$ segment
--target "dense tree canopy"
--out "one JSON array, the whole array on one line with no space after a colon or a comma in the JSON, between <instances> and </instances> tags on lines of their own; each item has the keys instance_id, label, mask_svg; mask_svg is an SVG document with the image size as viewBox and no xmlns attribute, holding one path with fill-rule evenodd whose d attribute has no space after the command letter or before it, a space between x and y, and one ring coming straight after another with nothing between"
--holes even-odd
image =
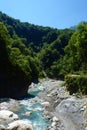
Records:
<instances>
[{"instance_id":1,"label":"dense tree canopy","mask_svg":"<svg viewBox=\"0 0 87 130\"><path fill-rule=\"evenodd\" d=\"M9 85L9 81L13 81L10 84L11 87L14 83L17 87L17 81L19 81L19 86L27 85L27 86L33 81L35 81L45 76L58 79L59 78L64 78L64 76L68 73L74 73L79 71L86 72L87 70L87 22L83 22L78 25L77 28L73 29L66 29L60 30L48 27L44 27L31 24L27 23L23 23L18 20L12 18L0 12L0 77L0 81L4 80L8 81L8 87Z\"/></svg>"},{"instance_id":2,"label":"dense tree canopy","mask_svg":"<svg viewBox=\"0 0 87 130\"><path fill-rule=\"evenodd\" d=\"M39 72L38 70L37 63L34 58L32 53L30 49L25 46L22 39L17 37L16 39L12 39L9 34L7 30L5 25L2 23L0 23L0 97L10 97L8 96L15 98L19 97L24 96L27 91L27 89L29 85L32 81L37 81L38 79ZM23 91L25 92L22 92Z\"/></svg>"},{"instance_id":3,"label":"dense tree canopy","mask_svg":"<svg viewBox=\"0 0 87 130\"><path fill-rule=\"evenodd\" d=\"M87 24L86 22L82 22L84 23L80 23L77 27L77 30L72 36L70 40L68 45L65 47L65 51L66 53L67 59L69 62L69 64L71 64L69 68L69 69L73 71L77 71L81 70L82 71L86 71L87 69L87 50L86 52L87 48Z\"/></svg>"}]
</instances>

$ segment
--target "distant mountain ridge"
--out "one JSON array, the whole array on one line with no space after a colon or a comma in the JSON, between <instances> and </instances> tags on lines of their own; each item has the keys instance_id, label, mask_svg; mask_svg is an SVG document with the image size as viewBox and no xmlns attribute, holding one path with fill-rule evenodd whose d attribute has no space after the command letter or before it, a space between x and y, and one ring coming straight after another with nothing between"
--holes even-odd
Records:
<instances>
[{"instance_id":1,"label":"distant mountain ridge","mask_svg":"<svg viewBox=\"0 0 87 130\"><path fill-rule=\"evenodd\" d=\"M59 33L59 30L57 29L52 28L48 27L44 27L32 24L30 24L26 22L22 23L24 22L20 22L20 21L8 16L9 15L3 14L1 11L0 14L0 22L2 22L6 25L10 35L11 35L12 38L15 32L19 37L24 38L26 38L27 42L26 40L26 43L29 44L35 48L36 45L37 47L39 43L39 46L43 46L41 45L45 42L50 43L54 41L54 39L55 41Z\"/></svg>"}]
</instances>

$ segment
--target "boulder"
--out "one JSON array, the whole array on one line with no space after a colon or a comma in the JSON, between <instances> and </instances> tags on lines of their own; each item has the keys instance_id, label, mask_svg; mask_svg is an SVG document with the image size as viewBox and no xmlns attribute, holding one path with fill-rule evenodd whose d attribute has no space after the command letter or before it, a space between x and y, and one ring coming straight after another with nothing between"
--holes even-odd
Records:
<instances>
[{"instance_id":1,"label":"boulder","mask_svg":"<svg viewBox=\"0 0 87 130\"><path fill-rule=\"evenodd\" d=\"M1 110L0 113L0 120L1 122L5 122L8 123L18 119L18 115L8 110Z\"/></svg>"},{"instance_id":2,"label":"boulder","mask_svg":"<svg viewBox=\"0 0 87 130\"><path fill-rule=\"evenodd\" d=\"M43 105L41 106L47 107L51 104L48 102L44 102L40 104Z\"/></svg>"},{"instance_id":3,"label":"boulder","mask_svg":"<svg viewBox=\"0 0 87 130\"><path fill-rule=\"evenodd\" d=\"M13 122L9 124L8 125L7 130L33 130L32 126L29 121L25 120L18 120Z\"/></svg>"}]
</instances>

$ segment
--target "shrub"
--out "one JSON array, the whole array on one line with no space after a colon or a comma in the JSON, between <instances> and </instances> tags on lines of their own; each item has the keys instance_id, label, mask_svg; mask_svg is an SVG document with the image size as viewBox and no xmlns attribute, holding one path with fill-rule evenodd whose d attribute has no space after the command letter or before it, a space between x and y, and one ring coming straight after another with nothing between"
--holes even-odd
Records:
<instances>
[{"instance_id":1,"label":"shrub","mask_svg":"<svg viewBox=\"0 0 87 130\"><path fill-rule=\"evenodd\" d=\"M87 75L74 75L70 74L70 75L65 76L66 87L67 89L70 93L71 94L75 93L80 92L83 94L87 94Z\"/></svg>"}]
</instances>

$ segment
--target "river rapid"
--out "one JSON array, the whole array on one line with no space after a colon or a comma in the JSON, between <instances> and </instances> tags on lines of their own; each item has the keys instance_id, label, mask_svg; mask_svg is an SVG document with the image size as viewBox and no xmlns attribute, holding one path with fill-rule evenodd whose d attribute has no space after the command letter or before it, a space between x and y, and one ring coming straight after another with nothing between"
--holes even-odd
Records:
<instances>
[{"instance_id":1,"label":"river rapid","mask_svg":"<svg viewBox=\"0 0 87 130\"><path fill-rule=\"evenodd\" d=\"M31 123L33 127L33 130L46 130L47 126L48 126L52 123L50 121L44 118L43 114L44 110L41 104L42 101L36 97L37 93L41 92L40 91L40 89L38 89L38 85L37 84L37 89L36 90L29 93L29 94L32 98L31 99L28 97L20 101L20 107L21 105L20 109L15 113L18 115L19 115L20 119L27 120L29 120Z\"/></svg>"},{"instance_id":2,"label":"river rapid","mask_svg":"<svg viewBox=\"0 0 87 130\"><path fill-rule=\"evenodd\" d=\"M41 86L41 83L36 84L32 83L29 87L30 88L28 92L28 94L25 98L17 100L13 99L7 98L0 99L0 110L9 110L13 112L18 115L19 119L26 120L28 120L32 125L33 126L33 130L46 130L47 128L51 123L48 119L44 118L44 113L43 115L44 110L43 106L41 104L43 101L37 97L38 93L42 91L43 90L43 86ZM7 126L7 123L6 122L2 123L4 122L0 122L0 126L1 125Z\"/></svg>"}]
</instances>

